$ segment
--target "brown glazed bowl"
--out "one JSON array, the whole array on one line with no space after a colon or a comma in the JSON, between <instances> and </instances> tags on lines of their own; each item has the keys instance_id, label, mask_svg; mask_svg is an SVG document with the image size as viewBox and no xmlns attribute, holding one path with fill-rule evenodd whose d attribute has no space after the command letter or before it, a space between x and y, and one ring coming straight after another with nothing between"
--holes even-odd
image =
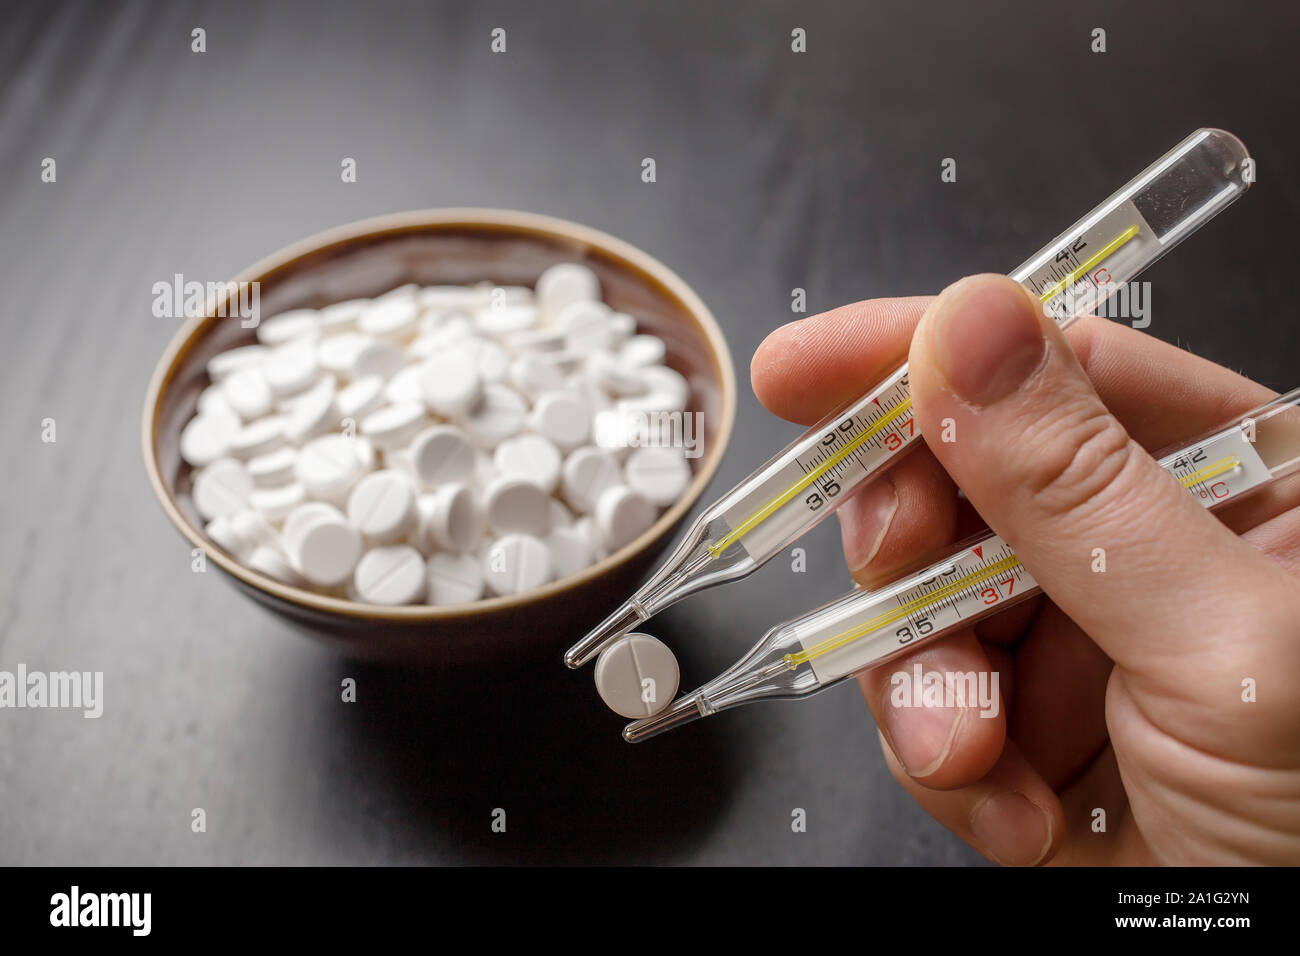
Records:
<instances>
[{"instance_id":1,"label":"brown glazed bowl","mask_svg":"<svg viewBox=\"0 0 1300 956\"><path fill-rule=\"evenodd\" d=\"M715 319L700 298L669 268L625 242L578 224L521 212L485 209L442 209L388 215L336 228L288 247L243 271L234 281L260 283L260 316L265 319L285 310L373 296L402 283L533 285L544 268L562 261L581 262L596 271L608 304L635 316L641 329L660 336L668 345L668 361L691 385L690 411L703 413L704 454L692 460L695 475L687 493L632 543L579 574L520 595L487 599L469 605L381 607L326 596L282 584L243 566L206 537L191 498L191 470L179 455L180 430L194 413L199 392L209 383L205 363L218 352L255 341L255 329L242 327L239 317L217 317L217 309L187 320L167 348L151 379L143 412L143 453L150 483L165 513L185 537L252 599L316 637L361 658L408 663L458 663L559 654L617 606L636 587L712 477L725 451L735 417L736 385L729 351Z\"/></svg>"}]
</instances>

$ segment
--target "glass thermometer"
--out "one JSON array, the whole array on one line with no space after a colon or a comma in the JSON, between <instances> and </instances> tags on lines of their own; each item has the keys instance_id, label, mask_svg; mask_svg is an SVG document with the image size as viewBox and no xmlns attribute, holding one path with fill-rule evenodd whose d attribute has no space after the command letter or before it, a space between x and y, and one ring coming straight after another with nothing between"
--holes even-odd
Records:
<instances>
[{"instance_id":1,"label":"glass thermometer","mask_svg":"<svg viewBox=\"0 0 1300 956\"><path fill-rule=\"evenodd\" d=\"M901 366L869 392L823 419L702 512L651 578L601 624L566 652L565 663L574 669L588 662L622 634L693 592L747 576L835 510L854 488L874 477L917 444L920 435L912 414L907 365ZM1190 135L1089 214L1053 240L1011 275L1041 300L1044 308L1062 327L1091 312L1162 255L1248 189L1248 153L1238 138L1222 130L1202 129Z\"/></svg>"},{"instance_id":2,"label":"glass thermometer","mask_svg":"<svg viewBox=\"0 0 1300 956\"><path fill-rule=\"evenodd\" d=\"M624 738L633 743L716 712L758 699L803 697L825 689L865 669L879 665L918 646L969 626L1042 591L1009 545L996 534L986 532L959 545L947 557L882 589L855 592L774 628L735 665L694 692L677 700L660 714L628 724ZM1160 465L1211 509L1300 471L1300 392L1299 388L1260 407L1240 421L1159 460Z\"/></svg>"}]
</instances>

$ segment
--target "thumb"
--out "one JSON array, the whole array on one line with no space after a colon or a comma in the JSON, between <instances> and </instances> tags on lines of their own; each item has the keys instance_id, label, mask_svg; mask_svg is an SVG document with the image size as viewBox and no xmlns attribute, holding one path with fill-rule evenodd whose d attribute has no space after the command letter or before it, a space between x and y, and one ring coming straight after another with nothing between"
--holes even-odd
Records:
<instances>
[{"instance_id":1,"label":"thumb","mask_svg":"<svg viewBox=\"0 0 1300 956\"><path fill-rule=\"evenodd\" d=\"M917 420L931 450L988 524L1008 541L1046 593L1122 667L1175 679L1176 661L1242 630L1242 622L1259 613L1261 580L1285 589L1276 568L1207 513L1200 504L1132 440L1100 400L1060 330L1025 289L1005 276L976 276L951 285L927 310L914 336L910 354L910 380Z\"/></svg>"}]
</instances>

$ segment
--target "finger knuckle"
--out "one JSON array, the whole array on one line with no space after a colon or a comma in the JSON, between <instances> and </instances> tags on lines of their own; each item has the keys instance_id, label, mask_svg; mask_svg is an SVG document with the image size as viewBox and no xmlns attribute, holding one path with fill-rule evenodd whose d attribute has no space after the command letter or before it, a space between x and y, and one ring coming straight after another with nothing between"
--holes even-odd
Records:
<instances>
[{"instance_id":1,"label":"finger knuckle","mask_svg":"<svg viewBox=\"0 0 1300 956\"><path fill-rule=\"evenodd\" d=\"M1138 448L1118 421L1101 407L1054 417L1043 422L1030 443L1024 484L1036 508L1053 517L1065 517L1103 507L1125 496L1128 481L1138 461Z\"/></svg>"}]
</instances>

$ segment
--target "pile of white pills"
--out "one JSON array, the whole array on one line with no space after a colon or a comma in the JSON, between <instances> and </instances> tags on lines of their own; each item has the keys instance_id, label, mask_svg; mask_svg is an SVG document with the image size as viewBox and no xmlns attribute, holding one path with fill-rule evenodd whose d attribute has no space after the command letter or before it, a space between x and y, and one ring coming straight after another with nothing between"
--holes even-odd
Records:
<instances>
[{"instance_id":1,"label":"pile of white pills","mask_svg":"<svg viewBox=\"0 0 1300 956\"><path fill-rule=\"evenodd\" d=\"M288 584L372 604L460 604L523 592L578 572L628 544L652 525L663 508L684 494L692 478L689 463L678 446L602 440L596 423L685 411L690 396L687 380L665 364L665 344L655 336L637 333L635 318L603 303L596 274L580 264L564 263L545 270L533 289L520 286L401 286L377 297L282 313L259 323L256 343L219 353L206 365L210 380L181 436L180 454L193 468L192 499L211 540L248 567Z\"/></svg>"}]
</instances>

